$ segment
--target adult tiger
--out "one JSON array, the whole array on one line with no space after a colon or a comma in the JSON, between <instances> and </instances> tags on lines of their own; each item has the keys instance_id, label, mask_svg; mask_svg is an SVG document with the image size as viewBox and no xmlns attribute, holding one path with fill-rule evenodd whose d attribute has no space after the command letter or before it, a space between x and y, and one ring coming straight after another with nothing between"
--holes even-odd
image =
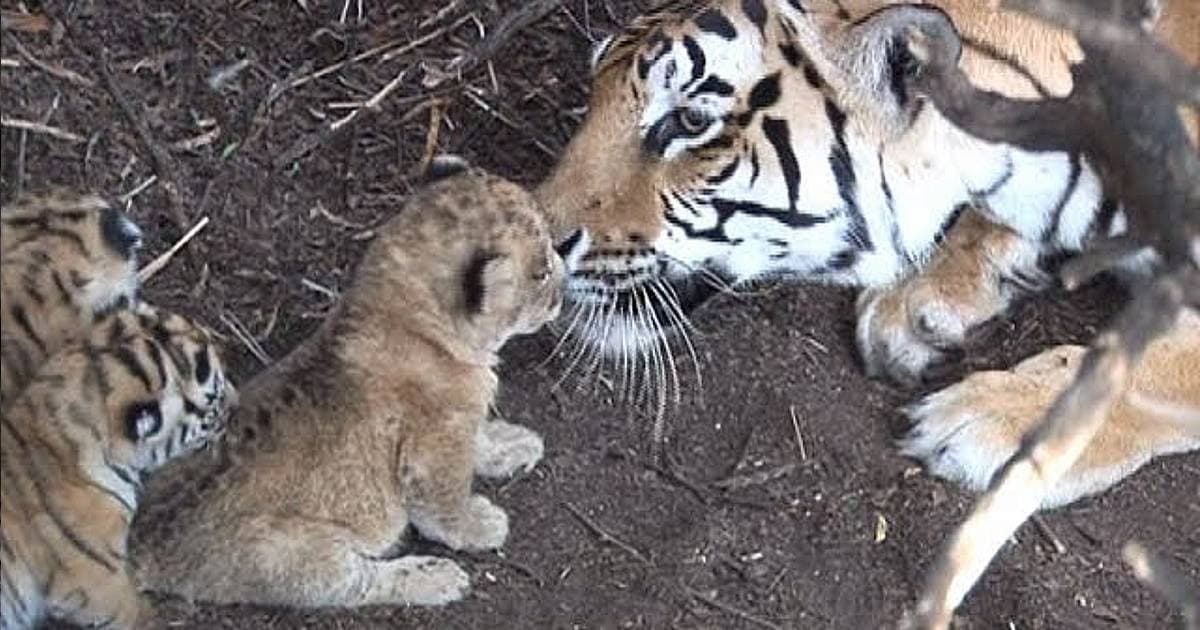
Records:
<instances>
[{"instance_id":1,"label":"adult tiger","mask_svg":"<svg viewBox=\"0 0 1200 630\"><path fill-rule=\"evenodd\" d=\"M1124 230L1123 210L1105 198L1096 174L1081 154L1029 152L972 138L945 120L934 107L906 90L905 76L920 69L904 43L910 25L949 20L963 37L962 67L978 86L1013 97L1037 99L1070 93L1070 64L1083 55L1072 36L1019 14L1000 12L977 0L941 0L916 4L874 0L726 0L712 3L676 2L640 19L595 50L589 112L539 196L562 230L561 251L568 262L568 298L587 313L585 324L571 328L594 345L627 358L633 350L661 357L666 330L684 323L687 311L726 285L775 275L865 287L858 303L858 342L868 370L910 383L962 342L969 330L1005 310L1015 297L1045 283L1038 261L1048 254L1077 251L1095 238ZM938 473L982 488L1072 371L1074 350L1057 349L1064 361L1036 361L983 388L973 379L935 395L909 410L916 423L905 447ZM1135 389L1047 505L1063 503L1109 486L1156 454L1198 448L1200 435L1176 421L1200 410L1200 371L1178 366L1200 364L1199 322L1187 316L1173 338L1148 355ZM1175 1L1158 21L1159 29L1193 62L1200 60L1200 14L1194 3Z\"/></svg>"}]
</instances>

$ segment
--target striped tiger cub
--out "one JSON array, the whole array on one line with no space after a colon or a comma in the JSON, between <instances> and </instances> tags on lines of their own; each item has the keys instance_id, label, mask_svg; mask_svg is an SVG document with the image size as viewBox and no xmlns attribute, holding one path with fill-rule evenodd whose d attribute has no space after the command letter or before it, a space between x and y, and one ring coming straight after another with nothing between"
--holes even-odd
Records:
<instances>
[{"instance_id":1,"label":"striped tiger cub","mask_svg":"<svg viewBox=\"0 0 1200 630\"><path fill-rule=\"evenodd\" d=\"M73 339L78 339L97 313L114 306L128 303L137 292L136 255L142 244L141 230L116 208L98 196L59 190L45 194L26 196L0 208L0 331L0 410L31 380L38 367L54 352Z\"/></svg>"},{"instance_id":2,"label":"striped tiger cub","mask_svg":"<svg viewBox=\"0 0 1200 630\"><path fill-rule=\"evenodd\" d=\"M126 566L126 537L136 509L143 475L169 460L205 445L221 431L237 398L207 329L183 317L142 304L103 315L94 325L87 339L70 345L50 357L0 417L0 498L0 554L0 630L30 629L49 616L82 625L127 629L146 624L154 610L135 587Z\"/></svg>"}]
</instances>

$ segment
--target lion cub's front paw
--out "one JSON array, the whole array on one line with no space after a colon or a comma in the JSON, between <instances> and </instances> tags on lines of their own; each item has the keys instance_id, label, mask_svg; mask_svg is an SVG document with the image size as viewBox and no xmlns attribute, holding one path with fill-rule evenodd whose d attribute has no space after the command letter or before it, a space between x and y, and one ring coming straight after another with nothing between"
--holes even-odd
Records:
<instances>
[{"instance_id":1,"label":"lion cub's front paw","mask_svg":"<svg viewBox=\"0 0 1200 630\"><path fill-rule=\"evenodd\" d=\"M519 470L530 471L541 459L544 452L544 443L542 438L534 431L525 427L499 420L493 420L482 423L476 435L475 446L475 474L486 477L506 477Z\"/></svg>"},{"instance_id":2,"label":"lion cub's front paw","mask_svg":"<svg viewBox=\"0 0 1200 630\"><path fill-rule=\"evenodd\" d=\"M473 495L468 498L457 512L451 515L441 516L431 515L421 510L414 510L410 516L414 526L426 537L444 544L452 549L473 551L500 548L507 539L509 529L508 518L506 512L482 495Z\"/></svg>"},{"instance_id":3,"label":"lion cub's front paw","mask_svg":"<svg viewBox=\"0 0 1200 630\"><path fill-rule=\"evenodd\" d=\"M456 562L449 559L433 556L404 556L382 564L379 573L377 588L381 591L379 596L371 601L395 605L440 606L461 600L470 590L470 577Z\"/></svg>"}]
</instances>

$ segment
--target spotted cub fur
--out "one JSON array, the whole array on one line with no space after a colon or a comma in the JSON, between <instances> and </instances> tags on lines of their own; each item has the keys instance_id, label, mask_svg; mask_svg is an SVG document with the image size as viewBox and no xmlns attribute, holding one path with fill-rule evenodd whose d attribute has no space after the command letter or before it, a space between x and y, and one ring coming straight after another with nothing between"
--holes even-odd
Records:
<instances>
[{"instance_id":1,"label":"spotted cub fur","mask_svg":"<svg viewBox=\"0 0 1200 630\"><path fill-rule=\"evenodd\" d=\"M134 555L146 587L196 600L310 607L391 604L439 605L459 599L469 588L468 575L451 559L395 553L408 525L453 549L493 549L505 543L509 516L488 498L471 492L473 474L501 476L532 467L542 457L542 439L529 429L485 418L497 388L497 352L510 336L536 330L560 312L563 269L532 196L514 184L476 171L444 178L415 195L370 246L337 313L311 339L245 386L225 460L200 481L193 500L163 506L172 513L135 536Z\"/></svg>"}]
</instances>

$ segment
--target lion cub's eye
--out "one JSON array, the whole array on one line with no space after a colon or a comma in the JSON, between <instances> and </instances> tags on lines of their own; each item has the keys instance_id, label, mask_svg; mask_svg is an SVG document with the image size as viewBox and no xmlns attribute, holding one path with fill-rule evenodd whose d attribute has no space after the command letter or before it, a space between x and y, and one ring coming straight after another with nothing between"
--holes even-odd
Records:
<instances>
[{"instance_id":1,"label":"lion cub's eye","mask_svg":"<svg viewBox=\"0 0 1200 630\"><path fill-rule=\"evenodd\" d=\"M707 114L699 110L688 108L683 108L678 111L677 115L678 123L681 129L687 133L692 134L697 134L705 130L710 125L710 120Z\"/></svg>"},{"instance_id":2,"label":"lion cub's eye","mask_svg":"<svg viewBox=\"0 0 1200 630\"><path fill-rule=\"evenodd\" d=\"M535 282L543 282L549 278L551 274L552 267L549 260L543 260L541 264L531 277Z\"/></svg>"}]
</instances>

